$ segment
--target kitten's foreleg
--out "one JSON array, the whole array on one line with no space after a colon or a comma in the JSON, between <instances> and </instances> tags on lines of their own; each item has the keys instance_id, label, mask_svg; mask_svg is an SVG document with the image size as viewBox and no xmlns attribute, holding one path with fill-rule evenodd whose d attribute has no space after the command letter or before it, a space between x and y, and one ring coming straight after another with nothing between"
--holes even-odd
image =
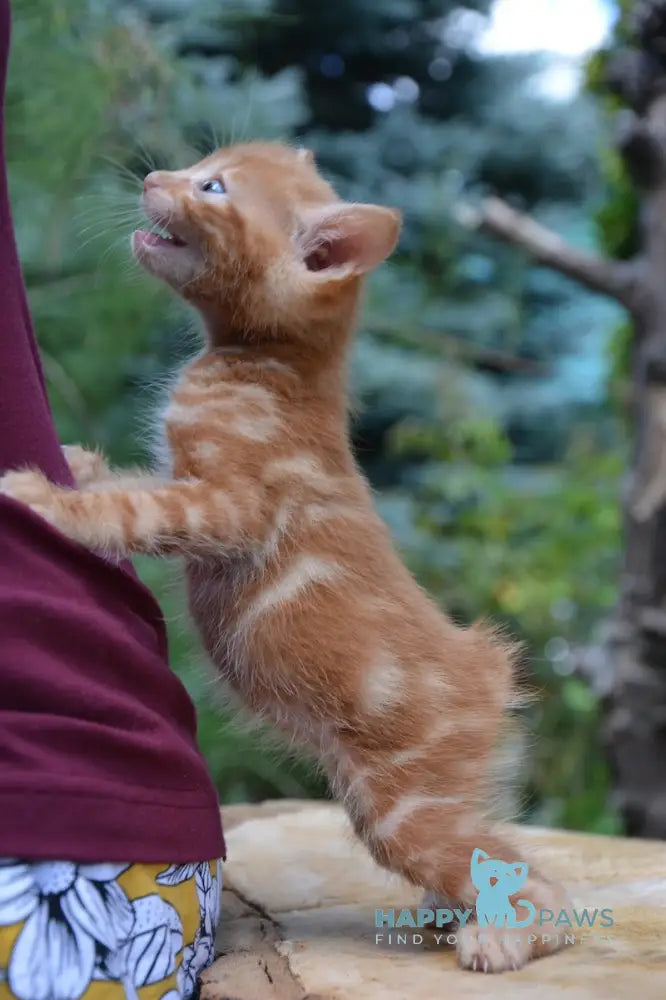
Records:
<instances>
[{"instance_id":1,"label":"kitten's foreleg","mask_svg":"<svg viewBox=\"0 0 666 1000\"><path fill-rule=\"evenodd\" d=\"M100 483L110 478L112 474L109 466L105 458L100 452L87 449L79 445L62 445L62 451L78 489L97 483Z\"/></svg>"},{"instance_id":2,"label":"kitten's foreleg","mask_svg":"<svg viewBox=\"0 0 666 1000\"><path fill-rule=\"evenodd\" d=\"M77 489L87 489L96 491L107 490L152 490L167 484L168 480L141 469L112 469L104 457L100 452L89 450L77 445L64 445L62 449L76 483Z\"/></svg>"},{"instance_id":3,"label":"kitten's foreleg","mask_svg":"<svg viewBox=\"0 0 666 1000\"><path fill-rule=\"evenodd\" d=\"M7 472L0 480L0 493L25 503L69 537L88 547L122 556L136 553L202 555L217 554L252 544L265 527L262 506L258 497L249 488L224 490L200 481L183 481L163 482L146 477L144 488L97 490L67 490L54 485L38 471Z\"/></svg>"}]
</instances>

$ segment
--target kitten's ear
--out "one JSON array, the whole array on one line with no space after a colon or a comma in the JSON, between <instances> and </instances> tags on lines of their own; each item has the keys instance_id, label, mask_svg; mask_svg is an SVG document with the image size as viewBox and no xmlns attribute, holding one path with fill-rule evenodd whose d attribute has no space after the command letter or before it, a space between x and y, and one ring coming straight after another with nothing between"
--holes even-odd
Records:
<instances>
[{"instance_id":1,"label":"kitten's ear","mask_svg":"<svg viewBox=\"0 0 666 1000\"><path fill-rule=\"evenodd\" d=\"M484 851L480 849L475 849L472 856L471 861L471 866L474 867L481 862L489 859L489 855Z\"/></svg>"},{"instance_id":2,"label":"kitten's ear","mask_svg":"<svg viewBox=\"0 0 666 1000\"><path fill-rule=\"evenodd\" d=\"M340 276L361 275L373 270L393 252L399 237L401 226L401 215L397 211L376 205L340 203L310 212L304 220L304 228L299 243L304 263L313 272L331 271L332 278L337 270Z\"/></svg>"},{"instance_id":3,"label":"kitten's ear","mask_svg":"<svg viewBox=\"0 0 666 1000\"><path fill-rule=\"evenodd\" d=\"M304 147L298 147L297 152L298 160L312 166L316 166L316 161L314 153L310 150Z\"/></svg>"}]
</instances>

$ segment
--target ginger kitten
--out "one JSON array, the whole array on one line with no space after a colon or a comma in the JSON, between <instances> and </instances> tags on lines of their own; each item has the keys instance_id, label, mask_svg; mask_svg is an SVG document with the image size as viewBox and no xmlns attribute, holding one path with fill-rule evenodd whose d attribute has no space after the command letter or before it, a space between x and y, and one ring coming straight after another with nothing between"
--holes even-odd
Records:
<instances>
[{"instance_id":1,"label":"ginger kitten","mask_svg":"<svg viewBox=\"0 0 666 1000\"><path fill-rule=\"evenodd\" d=\"M436 608L403 566L373 505L370 489L354 461L349 441L346 366L363 278L394 250L401 226L398 213L379 206L343 203L317 172L311 154L278 145L248 144L217 152L188 170L148 174L142 199L146 215L166 233L134 232L133 249L139 262L196 308L205 326L206 349L180 373L164 417L172 467L167 474L111 472L98 454L67 448L78 489L57 488L36 471L13 471L0 479L0 491L26 503L70 537L87 546L120 555L142 553L185 556L191 610L218 671L251 710L317 754L360 837L379 864L426 889L430 897L472 909L477 895L470 876L470 861L476 849L509 863L518 853L484 818L485 778L512 687L512 649L489 629L458 627ZM458 935L458 956L463 967L499 972L555 949L559 938L545 925L534 932L467 926ZM559 912L566 904L564 893L532 870L520 893L536 908Z\"/></svg>"}]
</instances>

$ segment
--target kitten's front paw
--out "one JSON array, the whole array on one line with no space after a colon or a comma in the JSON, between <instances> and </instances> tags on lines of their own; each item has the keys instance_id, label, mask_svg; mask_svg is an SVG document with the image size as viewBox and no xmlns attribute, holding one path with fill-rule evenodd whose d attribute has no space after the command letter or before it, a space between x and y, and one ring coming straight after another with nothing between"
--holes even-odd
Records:
<instances>
[{"instance_id":1,"label":"kitten's front paw","mask_svg":"<svg viewBox=\"0 0 666 1000\"><path fill-rule=\"evenodd\" d=\"M9 471L0 478L0 495L5 495L30 507L33 511L52 523L56 523L56 512L55 493L57 489L41 472L31 470Z\"/></svg>"},{"instance_id":2,"label":"kitten's front paw","mask_svg":"<svg viewBox=\"0 0 666 1000\"><path fill-rule=\"evenodd\" d=\"M101 481L109 477L110 473L109 467L105 459L99 452L89 450L79 445L63 445L62 451L71 471L77 486L81 487Z\"/></svg>"},{"instance_id":3,"label":"kitten's front paw","mask_svg":"<svg viewBox=\"0 0 666 1000\"><path fill-rule=\"evenodd\" d=\"M498 973L508 971L515 971L523 967L530 959L531 948L526 930L513 930L491 926L482 928L475 924L467 926L458 932L457 955L459 964L464 968L484 973Z\"/></svg>"}]
</instances>

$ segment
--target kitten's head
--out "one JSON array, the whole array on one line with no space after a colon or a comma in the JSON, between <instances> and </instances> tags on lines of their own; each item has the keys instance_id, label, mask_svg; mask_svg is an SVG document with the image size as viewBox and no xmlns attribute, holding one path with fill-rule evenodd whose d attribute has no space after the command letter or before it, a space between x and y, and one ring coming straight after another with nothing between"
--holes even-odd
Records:
<instances>
[{"instance_id":1,"label":"kitten's head","mask_svg":"<svg viewBox=\"0 0 666 1000\"><path fill-rule=\"evenodd\" d=\"M480 849L476 849L473 854L471 864L471 875L473 883L479 891L489 888L497 888L497 892L508 898L522 888L527 878L529 867L526 863L513 863L509 864L502 861L490 858L488 854Z\"/></svg>"},{"instance_id":2,"label":"kitten's head","mask_svg":"<svg viewBox=\"0 0 666 1000\"><path fill-rule=\"evenodd\" d=\"M166 282L207 316L233 317L238 328L269 334L281 327L306 329L318 318L352 300L360 278L381 263L394 250L400 231L400 213L379 206L343 203L317 171L311 153L280 145L254 143L220 150L186 170L153 172L146 177L142 204L149 220L161 228L164 236L140 230L133 235L134 254L147 271Z\"/></svg>"}]
</instances>

